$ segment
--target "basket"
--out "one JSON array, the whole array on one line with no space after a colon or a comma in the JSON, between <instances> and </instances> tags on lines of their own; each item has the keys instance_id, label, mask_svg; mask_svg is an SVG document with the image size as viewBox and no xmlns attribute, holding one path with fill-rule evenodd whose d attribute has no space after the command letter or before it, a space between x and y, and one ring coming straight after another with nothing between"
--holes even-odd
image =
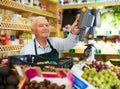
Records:
<instances>
[{"instance_id":1,"label":"basket","mask_svg":"<svg viewBox=\"0 0 120 89\"><path fill-rule=\"evenodd\" d=\"M20 65L27 65L34 66L38 66L42 68L45 66L54 66L58 68L70 68L68 69L72 68L73 64L73 58L61 58L57 59L53 58L44 58L39 56L33 55L18 55L16 56L9 56L8 59L8 65L10 68L14 66L13 65L17 64ZM39 62L44 62L48 61L52 64L37 64L35 61L36 58L39 58Z\"/></svg>"}]
</instances>

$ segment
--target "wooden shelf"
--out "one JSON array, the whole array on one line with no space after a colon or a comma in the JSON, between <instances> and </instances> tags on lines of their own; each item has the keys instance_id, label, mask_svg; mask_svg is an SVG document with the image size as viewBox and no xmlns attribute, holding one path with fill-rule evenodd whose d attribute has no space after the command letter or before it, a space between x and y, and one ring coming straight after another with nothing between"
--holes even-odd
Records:
<instances>
[{"instance_id":1,"label":"wooden shelf","mask_svg":"<svg viewBox=\"0 0 120 89\"><path fill-rule=\"evenodd\" d=\"M84 6L91 7L105 6L111 6L120 5L120 2L116 1L117 2L103 2L89 3L84 3L78 4L68 5L60 6L61 9L72 9L84 7Z\"/></svg>"},{"instance_id":2,"label":"wooden shelf","mask_svg":"<svg viewBox=\"0 0 120 89\"><path fill-rule=\"evenodd\" d=\"M20 51L20 49L25 45L0 45L0 53L8 52L13 51Z\"/></svg>"},{"instance_id":3,"label":"wooden shelf","mask_svg":"<svg viewBox=\"0 0 120 89\"><path fill-rule=\"evenodd\" d=\"M31 26L27 25L15 24L10 23L6 22L1 22L0 25L0 30L4 30L2 29L7 30L16 30L27 31L31 31ZM51 33L56 33L56 29L52 28L50 30Z\"/></svg>"},{"instance_id":4,"label":"wooden shelf","mask_svg":"<svg viewBox=\"0 0 120 89\"><path fill-rule=\"evenodd\" d=\"M41 15L54 18L57 18L57 16L53 13L46 11L36 8L24 5L20 3L14 2L16 1L6 0L0 0L0 7L2 8L6 8L10 10L10 9L22 12L23 12L27 13L25 12L31 13L37 15Z\"/></svg>"},{"instance_id":5,"label":"wooden shelf","mask_svg":"<svg viewBox=\"0 0 120 89\"><path fill-rule=\"evenodd\" d=\"M80 48L82 49L75 49L75 54L72 54L68 52L70 51L66 51L61 54L65 54L74 55L83 54L84 53L84 49ZM104 52L102 50L102 54L94 54L97 55L118 55L118 51L116 50L112 51L106 52L108 51ZM107 49L106 48L106 50L107 50Z\"/></svg>"},{"instance_id":6,"label":"wooden shelf","mask_svg":"<svg viewBox=\"0 0 120 89\"><path fill-rule=\"evenodd\" d=\"M14 24L5 22L1 22L0 25L0 29L11 30L26 30L30 31L31 26L27 25Z\"/></svg>"},{"instance_id":7,"label":"wooden shelf","mask_svg":"<svg viewBox=\"0 0 120 89\"><path fill-rule=\"evenodd\" d=\"M57 1L58 2L53 2L53 0L38 0L41 2L50 3L55 4L59 2Z\"/></svg>"},{"instance_id":8,"label":"wooden shelf","mask_svg":"<svg viewBox=\"0 0 120 89\"><path fill-rule=\"evenodd\" d=\"M118 30L112 30L108 31L102 30L97 30L97 36L119 36L120 35L120 31ZM110 33L110 34L109 35L109 33Z\"/></svg>"}]
</instances>

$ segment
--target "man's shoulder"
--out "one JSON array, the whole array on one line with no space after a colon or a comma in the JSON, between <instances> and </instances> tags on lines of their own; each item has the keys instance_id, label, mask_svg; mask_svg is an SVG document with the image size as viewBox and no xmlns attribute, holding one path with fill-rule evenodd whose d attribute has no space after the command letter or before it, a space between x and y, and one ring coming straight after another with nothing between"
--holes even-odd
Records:
<instances>
[{"instance_id":1,"label":"man's shoulder","mask_svg":"<svg viewBox=\"0 0 120 89\"><path fill-rule=\"evenodd\" d=\"M23 55L34 54L33 50L34 46L34 41L32 40L27 44L20 50L20 54Z\"/></svg>"},{"instance_id":2,"label":"man's shoulder","mask_svg":"<svg viewBox=\"0 0 120 89\"><path fill-rule=\"evenodd\" d=\"M32 40L22 48L25 48L23 49L28 48L32 48L30 47L34 46L34 41Z\"/></svg>"}]
</instances>

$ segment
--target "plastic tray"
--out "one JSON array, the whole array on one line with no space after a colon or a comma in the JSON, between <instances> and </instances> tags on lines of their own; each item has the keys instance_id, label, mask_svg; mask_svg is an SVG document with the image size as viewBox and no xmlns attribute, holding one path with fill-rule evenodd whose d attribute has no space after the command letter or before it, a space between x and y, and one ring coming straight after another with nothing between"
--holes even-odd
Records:
<instances>
[{"instance_id":1,"label":"plastic tray","mask_svg":"<svg viewBox=\"0 0 120 89\"><path fill-rule=\"evenodd\" d=\"M15 56L9 56L8 59L8 66L10 67L14 67L12 66L16 64L21 65L25 65L36 66L40 66L42 68L45 66L54 66L58 68L70 68L68 69L72 68L73 64L73 58L66 58L52 59L54 58L50 59L51 58L47 59L49 58L44 58L34 55L19 55ZM47 61L51 62L55 62L57 64L38 64L35 62L33 61L37 58L39 58L39 62L43 62Z\"/></svg>"}]
</instances>

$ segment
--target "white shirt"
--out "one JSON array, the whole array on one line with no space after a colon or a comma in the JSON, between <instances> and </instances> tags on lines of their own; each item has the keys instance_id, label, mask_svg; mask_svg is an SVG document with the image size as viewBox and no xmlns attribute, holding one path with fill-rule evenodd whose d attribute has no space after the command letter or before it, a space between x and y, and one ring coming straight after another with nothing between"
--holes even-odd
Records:
<instances>
[{"instance_id":1,"label":"white shirt","mask_svg":"<svg viewBox=\"0 0 120 89\"><path fill-rule=\"evenodd\" d=\"M79 35L74 35L70 33L67 38L62 38L54 37L50 37L48 38L50 42L54 49L55 48L59 53L64 51L67 50L68 50L74 47L79 40ZM32 39L32 41L23 47L20 51L20 55L35 55L35 54L34 39L33 41ZM44 49L36 40L37 53L39 54L43 54L51 51L51 50L50 46L48 42L47 43L46 47Z\"/></svg>"}]
</instances>

